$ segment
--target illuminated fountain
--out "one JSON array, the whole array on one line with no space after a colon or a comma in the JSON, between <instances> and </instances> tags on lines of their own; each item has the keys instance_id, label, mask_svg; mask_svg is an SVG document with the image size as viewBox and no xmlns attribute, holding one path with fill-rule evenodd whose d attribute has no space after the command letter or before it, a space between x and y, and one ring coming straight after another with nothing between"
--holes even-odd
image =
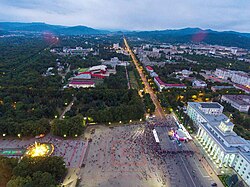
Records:
<instances>
[{"instance_id":1,"label":"illuminated fountain","mask_svg":"<svg viewBox=\"0 0 250 187\"><path fill-rule=\"evenodd\" d=\"M35 142L35 144L31 145L28 147L26 152L25 155L30 157L45 156L49 156L53 153L54 149L54 148L53 144L47 143L39 143Z\"/></svg>"}]
</instances>

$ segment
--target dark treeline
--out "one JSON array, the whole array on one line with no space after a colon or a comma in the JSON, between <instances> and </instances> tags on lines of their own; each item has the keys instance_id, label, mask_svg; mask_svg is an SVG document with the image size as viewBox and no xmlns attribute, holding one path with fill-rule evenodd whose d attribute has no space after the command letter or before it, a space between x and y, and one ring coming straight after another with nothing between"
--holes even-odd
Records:
<instances>
[{"instance_id":1,"label":"dark treeline","mask_svg":"<svg viewBox=\"0 0 250 187\"><path fill-rule=\"evenodd\" d=\"M120 90L101 89L97 90L87 90L79 91L76 96L78 100L74 104L71 111L66 114L69 116L73 116L80 113L84 116L93 118L97 122L103 122L124 121L135 120L143 118L144 112L144 107L141 99L138 94L136 90Z\"/></svg>"},{"instance_id":2,"label":"dark treeline","mask_svg":"<svg viewBox=\"0 0 250 187\"><path fill-rule=\"evenodd\" d=\"M18 159L14 158L10 158L0 157L0 186L14 187L21 186L52 187L57 186L62 180L62 179L66 174L66 170L65 163L61 157L37 157L33 158L25 157L18 162Z\"/></svg>"}]
</instances>

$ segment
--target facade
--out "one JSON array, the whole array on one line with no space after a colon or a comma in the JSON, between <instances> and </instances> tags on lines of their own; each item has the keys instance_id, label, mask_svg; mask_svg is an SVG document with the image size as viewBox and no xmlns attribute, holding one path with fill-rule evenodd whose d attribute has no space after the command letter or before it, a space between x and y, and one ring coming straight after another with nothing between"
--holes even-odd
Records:
<instances>
[{"instance_id":1,"label":"facade","mask_svg":"<svg viewBox=\"0 0 250 187\"><path fill-rule=\"evenodd\" d=\"M232 78L233 72L233 71L225 69L221 69L217 68L215 72L215 75L219 78L228 80L226 79L231 78Z\"/></svg>"},{"instance_id":2,"label":"facade","mask_svg":"<svg viewBox=\"0 0 250 187\"><path fill-rule=\"evenodd\" d=\"M211 90L214 92L225 89L231 89L235 87L231 86L213 86L212 85Z\"/></svg>"},{"instance_id":3,"label":"facade","mask_svg":"<svg viewBox=\"0 0 250 187\"><path fill-rule=\"evenodd\" d=\"M219 69L217 68L215 72L215 75L219 78L224 79L226 80L230 78L232 82L238 84L248 87L250 87L250 77L247 73L239 71L235 71L224 69Z\"/></svg>"},{"instance_id":4,"label":"facade","mask_svg":"<svg viewBox=\"0 0 250 187\"><path fill-rule=\"evenodd\" d=\"M232 81L233 82L237 84L243 85L247 87L250 87L250 78L247 74L243 73L237 73L233 74L233 75L231 79Z\"/></svg>"},{"instance_id":5,"label":"facade","mask_svg":"<svg viewBox=\"0 0 250 187\"><path fill-rule=\"evenodd\" d=\"M246 95L223 95L221 98L221 100L226 102L230 104L232 104L230 105L241 112L248 112L250 107L250 96Z\"/></svg>"},{"instance_id":6,"label":"facade","mask_svg":"<svg viewBox=\"0 0 250 187\"><path fill-rule=\"evenodd\" d=\"M95 82L91 81L72 81L69 83L69 87L78 88L86 88L95 87Z\"/></svg>"},{"instance_id":7,"label":"facade","mask_svg":"<svg viewBox=\"0 0 250 187\"><path fill-rule=\"evenodd\" d=\"M233 131L234 125L227 116L223 115L223 107L218 103L206 103L202 102L200 103L192 102L188 102L187 112L189 116L194 122L194 123L199 129L196 137L199 142L206 151L209 158L220 168L225 168L229 167L235 170L236 173L250 186L250 142L244 139L239 136Z\"/></svg>"}]
</instances>

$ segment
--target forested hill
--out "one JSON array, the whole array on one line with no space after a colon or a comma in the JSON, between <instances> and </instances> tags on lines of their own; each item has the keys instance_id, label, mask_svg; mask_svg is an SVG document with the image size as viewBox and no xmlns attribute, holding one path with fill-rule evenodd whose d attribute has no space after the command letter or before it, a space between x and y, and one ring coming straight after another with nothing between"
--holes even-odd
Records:
<instances>
[{"instance_id":1,"label":"forested hill","mask_svg":"<svg viewBox=\"0 0 250 187\"><path fill-rule=\"evenodd\" d=\"M109 33L109 31L94 29L89 27L83 26L72 26L72 27L57 25L52 25L44 23L37 22L29 23L9 22L0 22L0 33L5 31L6 32L19 32L32 33L51 32L55 34L72 35L88 35L105 34Z\"/></svg>"},{"instance_id":2,"label":"forested hill","mask_svg":"<svg viewBox=\"0 0 250 187\"><path fill-rule=\"evenodd\" d=\"M237 32L229 31L220 32L211 30L204 30L197 28L184 28L186 29L172 30L150 31L132 32L128 34L130 35L145 39L168 43L175 43L204 42L204 43L228 46L232 46L250 49L250 34L248 33L241 33Z\"/></svg>"}]
</instances>

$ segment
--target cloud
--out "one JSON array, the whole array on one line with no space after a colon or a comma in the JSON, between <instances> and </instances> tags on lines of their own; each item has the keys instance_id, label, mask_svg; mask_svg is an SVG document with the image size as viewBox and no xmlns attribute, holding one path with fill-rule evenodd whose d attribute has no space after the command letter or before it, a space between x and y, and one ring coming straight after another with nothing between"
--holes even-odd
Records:
<instances>
[{"instance_id":1,"label":"cloud","mask_svg":"<svg viewBox=\"0 0 250 187\"><path fill-rule=\"evenodd\" d=\"M102 28L140 30L167 29L175 28L192 27L210 28L218 30L234 30L246 32L250 32L250 20L248 19L250 16L250 1L246 0L204 0L145 0L61 0L1 0L0 5L0 21L19 21L28 22L35 21L44 22L52 24L73 25L84 25L98 28Z\"/></svg>"}]
</instances>

